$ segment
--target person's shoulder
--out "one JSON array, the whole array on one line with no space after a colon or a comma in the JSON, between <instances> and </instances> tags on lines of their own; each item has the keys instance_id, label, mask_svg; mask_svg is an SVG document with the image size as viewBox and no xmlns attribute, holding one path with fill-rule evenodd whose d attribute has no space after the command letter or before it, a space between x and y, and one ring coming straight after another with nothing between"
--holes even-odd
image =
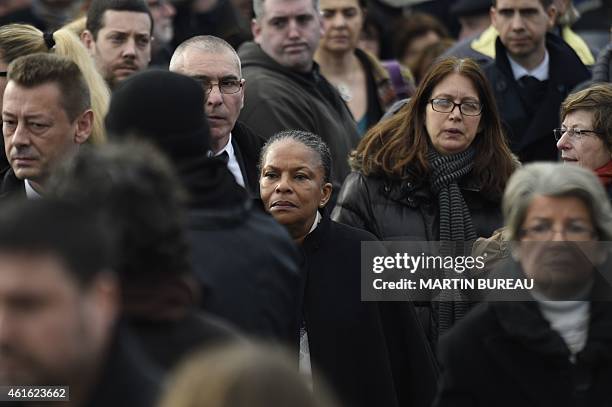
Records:
<instances>
[{"instance_id":1,"label":"person's shoulder","mask_svg":"<svg viewBox=\"0 0 612 407\"><path fill-rule=\"evenodd\" d=\"M337 237L349 240L362 242L363 241L378 241L379 239L374 235L368 231L331 220L331 229Z\"/></svg>"},{"instance_id":2,"label":"person's shoulder","mask_svg":"<svg viewBox=\"0 0 612 407\"><path fill-rule=\"evenodd\" d=\"M496 314L491 303L484 302L477 305L460 321L455 324L452 329L440 338L440 347L446 349L458 349L470 346L474 346L479 347L483 340L489 336L495 334L493 327L496 325Z\"/></svg>"}]
</instances>

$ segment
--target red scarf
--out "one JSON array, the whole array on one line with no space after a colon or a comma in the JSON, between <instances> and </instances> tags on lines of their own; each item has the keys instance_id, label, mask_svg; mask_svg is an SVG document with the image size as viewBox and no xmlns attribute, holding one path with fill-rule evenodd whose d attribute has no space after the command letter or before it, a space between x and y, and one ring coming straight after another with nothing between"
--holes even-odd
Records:
<instances>
[{"instance_id":1,"label":"red scarf","mask_svg":"<svg viewBox=\"0 0 612 407\"><path fill-rule=\"evenodd\" d=\"M595 172L604 186L606 186L612 183L612 160L605 165L597 169L595 169Z\"/></svg>"}]
</instances>

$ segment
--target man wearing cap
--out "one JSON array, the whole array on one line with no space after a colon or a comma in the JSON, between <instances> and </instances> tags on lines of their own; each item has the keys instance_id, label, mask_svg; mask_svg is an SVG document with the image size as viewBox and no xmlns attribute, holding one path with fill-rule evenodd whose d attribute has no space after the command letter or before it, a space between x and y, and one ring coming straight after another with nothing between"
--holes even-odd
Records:
<instances>
[{"instance_id":1,"label":"man wearing cap","mask_svg":"<svg viewBox=\"0 0 612 407\"><path fill-rule=\"evenodd\" d=\"M182 43L175 51L170 64L170 70L193 78L202 84L205 95L205 109L211 133L211 148L214 155L225 160L237 183L248 190L255 197L259 198L259 173L257 168L260 151L265 141L237 119L244 104L245 82L242 76L240 59L233 48L222 39L211 36L196 36Z\"/></svg>"},{"instance_id":2,"label":"man wearing cap","mask_svg":"<svg viewBox=\"0 0 612 407\"><path fill-rule=\"evenodd\" d=\"M332 182L335 191L339 191L341 184L350 171L348 163L348 154L358 144L359 137L354 119L338 92L319 72L318 66L312 59L323 31L318 0L255 0L253 4L255 16L252 26L254 41L243 44L238 53L242 62L243 72L249 86L240 120L266 139L280 131L292 129L309 131L318 135L328 144L333 157Z\"/></svg>"},{"instance_id":3,"label":"man wearing cap","mask_svg":"<svg viewBox=\"0 0 612 407\"><path fill-rule=\"evenodd\" d=\"M5 151L11 167L4 172L0 186L0 198L11 195L26 196L34 199L44 193L45 185L55 165L78 151L79 146L85 142L91 134L93 119L89 89L81 72L76 64L68 59L51 54L40 53L18 58L8 66L8 81L3 98L2 113L2 131L4 135Z\"/></svg>"},{"instance_id":4,"label":"man wearing cap","mask_svg":"<svg viewBox=\"0 0 612 407\"><path fill-rule=\"evenodd\" d=\"M138 135L154 143L169 157L189 195L189 238L195 272L203 294L202 307L212 314L227 320L245 332L264 339L293 343L297 340L300 297L297 251L285 230L270 217L254 208L245 190L239 186L223 161L207 156L211 141L207 121L202 109L204 98L201 85L193 79L176 73L159 70L149 70L135 75L119 85L113 94L106 122L109 139Z\"/></svg>"}]
</instances>

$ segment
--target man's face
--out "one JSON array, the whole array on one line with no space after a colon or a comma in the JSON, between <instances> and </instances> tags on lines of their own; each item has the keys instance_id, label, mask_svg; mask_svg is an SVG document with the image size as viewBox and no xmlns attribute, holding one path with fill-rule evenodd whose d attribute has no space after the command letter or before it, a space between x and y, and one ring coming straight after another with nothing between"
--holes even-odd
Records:
<instances>
[{"instance_id":1,"label":"man's face","mask_svg":"<svg viewBox=\"0 0 612 407\"><path fill-rule=\"evenodd\" d=\"M312 0L265 0L263 4L264 13L259 20L254 20L252 28L255 42L259 44L263 50L267 54L280 64L290 69L301 72L308 72L312 67L313 54L316 50L323 31L322 21L313 5Z\"/></svg>"},{"instance_id":2,"label":"man's face","mask_svg":"<svg viewBox=\"0 0 612 407\"><path fill-rule=\"evenodd\" d=\"M193 78L204 84L212 82L220 84L231 81L241 81L241 77L236 58L229 52L211 53L192 48L186 51L181 65L176 68L177 72ZM244 86L238 92L229 94L220 92L219 86L214 85L205 99L205 110L210 128L212 149L215 153L221 150L228 142L230 133L234 126L244 102Z\"/></svg>"},{"instance_id":3,"label":"man's face","mask_svg":"<svg viewBox=\"0 0 612 407\"><path fill-rule=\"evenodd\" d=\"M87 30L84 34L84 41L95 61L97 68L111 88L131 75L148 67L151 57L151 20L147 14L141 12L106 10L103 17L103 26L98 32L96 39Z\"/></svg>"},{"instance_id":4,"label":"man's face","mask_svg":"<svg viewBox=\"0 0 612 407\"><path fill-rule=\"evenodd\" d=\"M539 0L497 0L497 5L491 9L491 17L493 25L499 33L502 42L511 56L517 59L525 59L532 55L543 51L545 46L545 34L553 26L555 18L555 8L552 6L545 10Z\"/></svg>"},{"instance_id":5,"label":"man's face","mask_svg":"<svg viewBox=\"0 0 612 407\"><path fill-rule=\"evenodd\" d=\"M96 285L86 288L79 286L59 258L51 254L35 253L2 252L0 256L0 383L8 385L31 385L68 384L81 372L85 372L100 356L100 347L108 334L108 318L104 314Z\"/></svg>"},{"instance_id":6,"label":"man's face","mask_svg":"<svg viewBox=\"0 0 612 407\"><path fill-rule=\"evenodd\" d=\"M154 21L154 31L153 35L156 46L164 46L172 40L174 32L173 25L173 17L175 16L176 12L174 5L167 0L148 0L147 2Z\"/></svg>"},{"instance_id":7,"label":"man's face","mask_svg":"<svg viewBox=\"0 0 612 407\"><path fill-rule=\"evenodd\" d=\"M62 95L57 84L49 83L29 88L20 86L12 81L8 81L4 95L2 113L4 142L6 155L15 174L20 179L27 179L39 184L47 178L52 166L68 155L75 152L80 144L86 141L91 132L91 124L93 117L90 110L85 112L73 121L70 120L61 102Z\"/></svg>"}]
</instances>

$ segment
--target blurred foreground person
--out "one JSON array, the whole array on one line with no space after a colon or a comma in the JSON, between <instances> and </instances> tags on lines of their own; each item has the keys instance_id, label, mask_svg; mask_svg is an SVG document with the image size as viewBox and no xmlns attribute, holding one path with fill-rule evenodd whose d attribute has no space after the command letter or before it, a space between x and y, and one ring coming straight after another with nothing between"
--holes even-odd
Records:
<instances>
[{"instance_id":1,"label":"blurred foreground person","mask_svg":"<svg viewBox=\"0 0 612 407\"><path fill-rule=\"evenodd\" d=\"M2 317L0 328L0 382L4 385L48 386L53 385L69 386L70 406L87 407L151 407L159 389L155 374L125 331L118 328L119 300L119 285L113 270L112 233L88 208L48 199L31 201L4 202L0 211L0 310Z\"/></svg>"},{"instance_id":2,"label":"blurred foreground person","mask_svg":"<svg viewBox=\"0 0 612 407\"><path fill-rule=\"evenodd\" d=\"M328 396L319 392L314 395L302 376L296 371L289 355L274 348L259 346L234 345L210 350L192 358L181 367L168 382L167 390L158 407L333 407L334 404Z\"/></svg>"},{"instance_id":3,"label":"blurred foreground person","mask_svg":"<svg viewBox=\"0 0 612 407\"><path fill-rule=\"evenodd\" d=\"M353 172L347 177L331 218L345 224L367 230L382 240L471 242L479 236L490 236L501 224L500 204L502 192L515 164L505 139L491 90L479 65L468 59L448 58L434 65L419 86L410 101L388 120L384 120L370 130L362 140L352 157ZM422 324L434 348L439 334L447 330L468 311L468 304L454 297L456 301L434 302L418 307Z\"/></svg>"},{"instance_id":4,"label":"blurred foreground person","mask_svg":"<svg viewBox=\"0 0 612 407\"><path fill-rule=\"evenodd\" d=\"M286 131L273 136L262 149L260 188L264 207L280 223L285 226L304 256L302 269L304 282L303 294L300 366L307 371L312 371L316 392L321 382L329 381L346 406L394 406L407 405L429 406L435 387L435 371L433 358L428 358L428 346L410 302L382 304L361 301L360 257L362 241L376 241L376 237L368 232L331 221L324 210L332 194L330 173L332 166L331 153L321 138L311 133L296 131Z\"/></svg>"},{"instance_id":5,"label":"blurred foreground person","mask_svg":"<svg viewBox=\"0 0 612 407\"><path fill-rule=\"evenodd\" d=\"M147 144L133 142L113 144L95 149L85 149L73 160L58 170L50 184L51 192L65 199L70 199L93 212L99 211L115 233L118 244L116 270L121 288L121 313L148 356L162 368L168 370L195 349L233 339L237 337L229 328L201 312L199 307L200 291L189 257L189 247L183 209L184 191L169 162L155 149Z\"/></svg>"},{"instance_id":6,"label":"blurred foreground person","mask_svg":"<svg viewBox=\"0 0 612 407\"><path fill-rule=\"evenodd\" d=\"M612 198L612 83L593 85L581 91L569 95L561 106L561 116L562 124L560 128L553 130L557 141L557 148L561 154L561 158L565 163L576 164L595 172L606 189L608 196Z\"/></svg>"},{"instance_id":7,"label":"blurred foreground person","mask_svg":"<svg viewBox=\"0 0 612 407\"><path fill-rule=\"evenodd\" d=\"M207 156L212 144L206 116L203 111L204 97L201 84L193 79L176 73L159 70L150 70L130 77L114 91L106 121L110 139L125 139L133 135L148 140L168 156L176 170L181 183L188 193L188 236L196 275L202 294L201 307L214 315L226 319L245 332L262 338L296 344L298 331L299 277L297 262L298 254L287 234L274 220L254 207L245 190L238 185L223 160Z\"/></svg>"},{"instance_id":8,"label":"blurred foreground person","mask_svg":"<svg viewBox=\"0 0 612 407\"><path fill-rule=\"evenodd\" d=\"M611 401L612 361L612 298L610 287L610 262L603 264L608 247L600 247L597 241L612 241L612 210L603 188L592 171L576 166L538 163L525 166L512 176L504 195L503 208L508 235L515 244L512 260L500 270L502 276L533 279L533 288L525 294L527 301L520 301L523 297L481 304L440 340L440 359L443 373L435 406L521 406L530 405L553 406L607 406Z\"/></svg>"}]
</instances>

